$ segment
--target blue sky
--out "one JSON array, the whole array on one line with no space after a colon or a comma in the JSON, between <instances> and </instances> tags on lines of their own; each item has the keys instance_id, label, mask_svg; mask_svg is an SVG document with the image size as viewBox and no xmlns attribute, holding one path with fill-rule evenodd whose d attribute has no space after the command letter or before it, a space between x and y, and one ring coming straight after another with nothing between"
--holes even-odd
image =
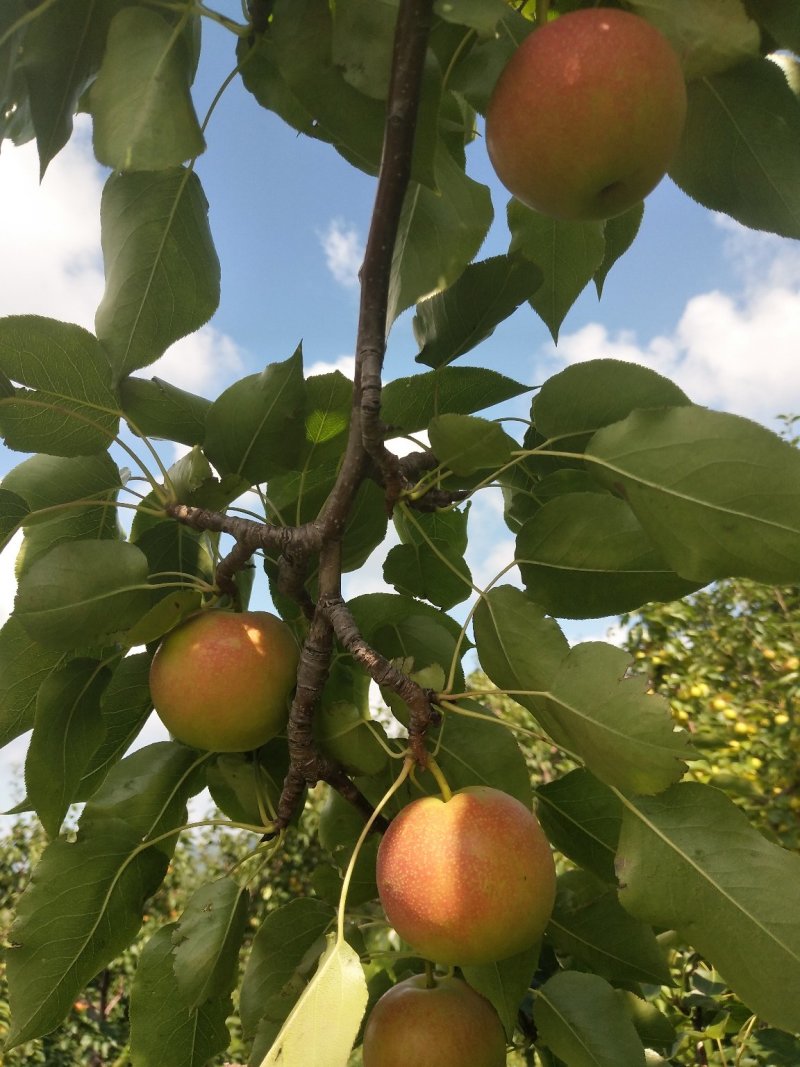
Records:
<instances>
[{"instance_id":1,"label":"blue sky","mask_svg":"<svg viewBox=\"0 0 800 1067\"><path fill-rule=\"evenodd\" d=\"M800 412L800 251L796 242L753 233L694 205L667 178L648 199L642 229L634 247L609 275L601 304L591 288L583 294L563 324L558 349L532 310L522 309L464 362L488 365L532 386L576 360L612 356L647 364L676 380L696 402L750 416L769 425L779 412ZM215 111L207 135L209 147L197 168L211 205L210 223L222 264L222 301L211 325L174 346L156 366L140 373L154 373L212 398L235 379L288 356L302 339L307 367L348 369L352 361L358 297L355 277L372 207L374 180L352 169L328 146L295 135L234 82ZM0 158L0 314L35 313L70 320L91 328L103 286L97 206L105 174L92 160L88 122L80 120L73 143L52 163L40 187L34 147L4 148ZM472 564L478 584L484 584L513 557L513 540L500 520L497 497L487 496L474 504ZM233 39L211 26L197 82L197 108L201 116L233 62ZM470 150L470 174L492 188L497 218L481 255L506 250L505 195L491 171L480 139ZM410 312L396 323L389 342L387 377L417 371ZM24 738L0 754L0 805L19 791L10 774L24 756ZM0 619L9 612L13 598L13 550L0 557ZM350 578L345 591L352 595L381 587L378 561ZM603 635L607 623L587 622L568 627L572 639ZM0 449L0 475L23 457ZM527 396L504 409L507 414L526 415L530 400Z\"/></svg>"}]
</instances>

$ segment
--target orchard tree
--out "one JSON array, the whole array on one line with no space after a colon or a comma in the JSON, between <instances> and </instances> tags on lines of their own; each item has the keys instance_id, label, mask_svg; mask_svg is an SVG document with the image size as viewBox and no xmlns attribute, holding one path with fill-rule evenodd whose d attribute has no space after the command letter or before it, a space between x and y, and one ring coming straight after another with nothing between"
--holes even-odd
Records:
<instances>
[{"instance_id":1,"label":"orchard tree","mask_svg":"<svg viewBox=\"0 0 800 1067\"><path fill-rule=\"evenodd\" d=\"M187 825L187 801L207 786L220 812L219 822L252 837L248 858L211 869L180 915L156 929L141 953L131 994L130 1062L137 1067L204 1064L223 1050L247 919L259 923L237 993L250 1064L345 1067L367 1016L389 988L423 973L410 998L394 995L370 1027L366 1066L393 1063L381 1038L382 1019L428 1034L435 1014L437 1044L417 1042L419 1067L467 1067L473 1053L449 1025L470 997L461 982L486 1001L502 1027L511 1062L642 1067L681 1046L686 1034L665 1037L654 1000L673 981L664 955L664 938L700 953L748 1008L738 1035L739 1064L754 1033L800 1031L800 856L766 839L723 791L693 779L686 768L698 754L628 655L595 641L570 647L556 619L604 616L680 599L723 577L741 576L782 586L800 578L800 457L787 441L746 419L697 406L677 385L640 366L606 360L574 365L537 388L524 434L477 414L530 388L487 367L458 368L507 316L529 303L554 334L580 290L598 287L637 236L642 200L665 168L684 191L712 211L789 238L800 237L800 105L794 59L800 43L794 0L632 0L586 22L581 0L251 0L241 23L194 0L7 0L0 13L2 136L36 140L43 174L71 134L76 110L88 111L97 160L111 169L100 206L106 286L92 333L70 322L11 315L0 322L0 428L6 447L29 455L4 480L0 500L3 539L23 531L14 612L0 634L0 734L4 743L32 728L22 807L36 812L50 840L20 897L5 953L11 1012L8 1046L17 1046L57 1029L83 991L134 939ZM220 299L218 265L194 160L205 148L206 123L199 123L191 95L203 19L229 29L234 78L298 132L328 144L377 182L362 271L353 383L336 373L306 378L301 348L207 400L143 373L178 338L199 329ZM542 952L535 933L523 929L514 955L476 962L442 943L402 941L390 930L380 898L417 910L406 935L434 923L462 929L480 921L481 944L513 943L491 935L491 911L503 922L505 891L520 863L532 862L504 811L537 813L563 873ZM190 743L213 737L220 749L242 728L234 703L199 700L207 684L263 684L250 652L280 666L270 701L285 687L285 659L298 660L286 716L270 714L270 736L254 751L209 751L175 740L129 751L151 710L152 656L187 659L185 689L195 715L206 717ZM507 123L550 118L520 164L561 160L551 179L570 201L524 187L550 215L510 200L508 253L476 259L494 214L488 189L466 174L466 149L489 114L497 166L508 164ZM331 862L318 865L313 890L264 916L249 888L277 855L310 787L328 790L318 836ZM484 589L475 585L464 558L470 499L501 486L521 587L503 571ZM465 685L462 658L474 646L484 673L525 711L527 727L572 762L570 771L540 785L515 738ZM381 837L411 802L458 804L445 856L427 856L422 844L401 863L392 882L375 882ZM228 655L217 622L248 609L255 563L265 569L276 618ZM543 96L524 60L501 73L518 48L539 34L579 75ZM384 577L395 592L342 598L342 574L359 568L385 540L390 517L401 542L385 551ZM412 307L420 373L391 381L392 328L399 315ZM425 430L430 445L401 459L386 442ZM645 63L619 65L642 39L670 42ZM380 685L396 730L369 703L369 681ZM476 790L508 795L487 813L469 800ZM168 469L159 442L177 442L190 450ZM651 76L666 76L662 111L652 110ZM178 627L201 626L211 643L197 650ZM76 834L61 833L71 804L83 804ZM503 1058L495 1039L483 1048L489 1065Z\"/></svg>"}]
</instances>

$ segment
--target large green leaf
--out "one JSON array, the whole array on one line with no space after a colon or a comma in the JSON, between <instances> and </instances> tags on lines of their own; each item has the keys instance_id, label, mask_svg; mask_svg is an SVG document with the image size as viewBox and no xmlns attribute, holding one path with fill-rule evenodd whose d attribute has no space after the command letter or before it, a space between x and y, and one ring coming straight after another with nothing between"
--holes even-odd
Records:
<instances>
[{"instance_id":1,"label":"large green leaf","mask_svg":"<svg viewBox=\"0 0 800 1067\"><path fill-rule=\"evenodd\" d=\"M352 1047L357 1035L368 1002L368 988L358 954L346 941L339 941L330 933L327 946L319 962L316 972L293 1007L268 1054L261 1063L261 1067L306 1067L311 1062L317 1067L346 1067ZM320 1025L320 1018L326 1019L325 1026ZM335 1013L330 1011L331 1004L335 1004Z\"/></svg>"},{"instance_id":2,"label":"large green leaf","mask_svg":"<svg viewBox=\"0 0 800 1067\"><path fill-rule=\"evenodd\" d=\"M800 104L779 67L765 58L739 64L729 71L692 81L688 88L689 108L682 143L668 173L687 194L712 210L725 212L745 225L795 238L800 237Z\"/></svg>"},{"instance_id":3,"label":"large green leaf","mask_svg":"<svg viewBox=\"0 0 800 1067\"><path fill-rule=\"evenodd\" d=\"M570 648L554 621L544 617L543 610L518 590L508 586L491 589L483 598L475 614L475 636L482 668L500 689L519 691L513 698L530 710L555 743L584 761L587 767L607 784L650 794L664 789L679 778L685 769L682 761L692 754L685 735L675 733L665 700L645 693L647 679L624 677L631 660L625 651L601 642L587 642Z\"/></svg>"},{"instance_id":4,"label":"large green leaf","mask_svg":"<svg viewBox=\"0 0 800 1067\"><path fill-rule=\"evenodd\" d=\"M173 938L180 927L175 923L169 923L157 930L144 947L138 963L130 994L130 1061L134 1067L163 1067L167 1064L183 1067L203 1067L217 1054L227 1048L231 1039L225 1021L233 1010L230 994L223 990L217 991L200 1005L188 1009L178 996L177 983L173 968Z\"/></svg>"},{"instance_id":5,"label":"large green leaf","mask_svg":"<svg viewBox=\"0 0 800 1067\"><path fill-rule=\"evenodd\" d=\"M595 973L616 983L646 983L654 985L670 985L672 981L666 958L651 927L633 918L619 903L616 890L580 870L569 870L559 875L555 905L546 934L562 957L571 957L585 964Z\"/></svg>"},{"instance_id":6,"label":"large green leaf","mask_svg":"<svg viewBox=\"0 0 800 1067\"><path fill-rule=\"evenodd\" d=\"M530 296L530 303L548 327L553 339L557 341L560 327L571 306L602 265L605 257L604 223L600 222L564 222L537 213L513 198L508 204L508 223L512 237L509 252L521 254L539 269L542 282Z\"/></svg>"},{"instance_id":7,"label":"large green leaf","mask_svg":"<svg viewBox=\"0 0 800 1067\"><path fill-rule=\"evenodd\" d=\"M143 749L113 769L97 796L85 807L75 842L59 837L47 847L20 901L12 934L13 947L7 952L7 969L13 1022L7 1041L11 1047L47 1033L62 1022L84 984L128 945L139 929L144 901L155 891L165 872L176 837L170 836L148 847L146 842L185 823L186 801L197 786L191 773L197 754L179 745L164 743Z\"/></svg>"},{"instance_id":8,"label":"large green leaf","mask_svg":"<svg viewBox=\"0 0 800 1067\"><path fill-rule=\"evenodd\" d=\"M190 1009L197 1009L207 1001L230 993L236 984L238 973L238 957L247 917L247 894L233 878L225 877L203 885L194 892L182 914L172 938L173 948L173 969L177 985L177 998Z\"/></svg>"},{"instance_id":9,"label":"large green leaf","mask_svg":"<svg viewBox=\"0 0 800 1067\"><path fill-rule=\"evenodd\" d=\"M93 117L94 150L98 161L119 171L159 170L175 166L200 154L204 149L205 143L191 98L190 89L193 73L193 58L183 33L155 11L136 6L122 8L111 21L103 63L91 91L90 104Z\"/></svg>"},{"instance_id":10,"label":"large green leaf","mask_svg":"<svg viewBox=\"0 0 800 1067\"><path fill-rule=\"evenodd\" d=\"M800 452L783 439L745 418L693 406L634 412L625 419L596 433L586 451L593 473L605 486L624 496L650 539L660 550L669 566L687 580L704 584L718 577L738 575L765 582L794 583L800 576Z\"/></svg>"},{"instance_id":11,"label":"large green leaf","mask_svg":"<svg viewBox=\"0 0 800 1067\"><path fill-rule=\"evenodd\" d=\"M220 290L220 268L208 224L208 204L197 175L183 167L163 170L111 175L105 184L101 204L101 235L106 281L104 295L97 310L95 322L98 337L105 348L117 379L158 359L169 345L204 325L217 308ZM144 411L145 425L155 416L159 427L164 421L154 397ZM172 387L167 400L176 403L175 391Z\"/></svg>"},{"instance_id":12,"label":"large green leaf","mask_svg":"<svg viewBox=\"0 0 800 1067\"><path fill-rule=\"evenodd\" d=\"M750 0L748 6L752 15L763 25L779 45L796 53L800 52L800 11L793 0Z\"/></svg>"},{"instance_id":13,"label":"large green leaf","mask_svg":"<svg viewBox=\"0 0 800 1067\"><path fill-rule=\"evenodd\" d=\"M189 446L202 443L205 433L206 415L211 401L183 390L157 377L148 380L129 376L120 383L121 405L125 416L132 428L146 436L176 441Z\"/></svg>"},{"instance_id":14,"label":"large green leaf","mask_svg":"<svg viewBox=\"0 0 800 1067\"><path fill-rule=\"evenodd\" d=\"M0 551L6 548L9 543L22 526L30 511L28 504L21 496L4 487L0 491Z\"/></svg>"},{"instance_id":15,"label":"large green leaf","mask_svg":"<svg viewBox=\"0 0 800 1067\"><path fill-rule=\"evenodd\" d=\"M691 401L673 382L650 369L630 362L612 359L597 359L571 365L548 379L534 398L532 406L532 419L540 436L551 441L559 450L582 451L590 436L599 429L623 419L636 409L688 405Z\"/></svg>"},{"instance_id":16,"label":"large green leaf","mask_svg":"<svg viewBox=\"0 0 800 1067\"><path fill-rule=\"evenodd\" d=\"M102 695L100 709L105 732L101 744L92 755L84 770L76 799L85 800L95 792L110 770L123 756L146 722L152 710L149 688L150 653L144 652L126 656L114 672L110 683Z\"/></svg>"},{"instance_id":17,"label":"large green leaf","mask_svg":"<svg viewBox=\"0 0 800 1067\"><path fill-rule=\"evenodd\" d=\"M337 461L344 451L349 426L352 401L352 382L338 371L309 377L305 383L305 440L292 465L292 469L306 471L325 464Z\"/></svg>"},{"instance_id":18,"label":"large green leaf","mask_svg":"<svg viewBox=\"0 0 800 1067\"><path fill-rule=\"evenodd\" d=\"M20 60L24 55L23 42L30 27L28 20L24 17L28 11L24 0L8 0L0 9L0 72L0 142L7 137L19 146L34 138L35 130L32 119L28 86Z\"/></svg>"},{"instance_id":19,"label":"large green leaf","mask_svg":"<svg viewBox=\"0 0 800 1067\"><path fill-rule=\"evenodd\" d=\"M635 205L627 211L606 221L604 228L605 247L604 258L594 275L594 280L598 295L601 298L607 276L613 266L629 248L637 236L642 220L644 212L643 202Z\"/></svg>"},{"instance_id":20,"label":"large green leaf","mask_svg":"<svg viewBox=\"0 0 800 1067\"><path fill-rule=\"evenodd\" d=\"M63 652L44 649L30 637L17 618L11 616L0 630L0 748L33 727L37 694L40 687L53 671L61 667L66 658Z\"/></svg>"},{"instance_id":21,"label":"large green leaf","mask_svg":"<svg viewBox=\"0 0 800 1067\"><path fill-rule=\"evenodd\" d=\"M430 422L429 431L431 446L440 464L458 475L467 475L477 471L499 469L508 463L519 444L496 422L470 415L442 414L434 417Z\"/></svg>"},{"instance_id":22,"label":"large green leaf","mask_svg":"<svg viewBox=\"0 0 800 1067\"><path fill-rule=\"evenodd\" d=\"M461 968L463 975L467 982L491 1003L499 1015L509 1041L513 1040L513 1034L517 1023L519 1006L531 985L536 969L540 948L538 944L533 948L490 964L466 966Z\"/></svg>"},{"instance_id":23,"label":"large green leaf","mask_svg":"<svg viewBox=\"0 0 800 1067\"><path fill-rule=\"evenodd\" d=\"M148 569L146 557L137 547L127 542L107 541L75 541L60 544L33 565L20 582L15 605L15 615L31 636L45 648L57 650L80 649L109 642L132 625L149 608L151 591L147 585Z\"/></svg>"},{"instance_id":24,"label":"large green leaf","mask_svg":"<svg viewBox=\"0 0 800 1067\"><path fill-rule=\"evenodd\" d=\"M332 14L326 0L279 0L272 9L270 30L256 46L253 56L244 67L245 82L262 105L274 110L302 132L333 144L349 162L369 173L376 173L379 165L383 137L384 109L382 102L355 89L335 61L332 52Z\"/></svg>"},{"instance_id":25,"label":"large green leaf","mask_svg":"<svg viewBox=\"0 0 800 1067\"><path fill-rule=\"evenodd\" d=\"M23 387L13 394L0 396L0 430L9 448L69 457L91 454L108 448L117 431L119 406L111 387L110 367L97 340L87 331L77 325L32 315L0 318L0 372Z\"/></svg>"},{"instance_id":26,"label":"large green leaf","mask_svg":"<svg viewBox=\"0 0 800 1067\"><path fill-rule=\"evenodd\" d=\"M77 797L80 780L105 735L105 727L100 712L101 697L110 680L111 672L98 661L87 659L75 659L66 664L62 670L50 674L43 682L38 693L34 726L25 764L25 780L28 798L50 837L57 835L69 807Z\"/></svg>"},{"instance_id":27,"label":"large green leaf","mask_svg":"<svg viewBox=\"0 0 800 1067\"><path fill-rule=\"evenodd\" d=\"M252 1037L258 1028L266 1022L271 1033L261 1033L271 1044L308 978L318 953L309 961L309 955L313 946L318 945L321 953L325 932L330 928L335 913L329 905L312 898L298 898L290 903L268 914L255 936L245 972L240 995L240 1012L245 1035Z\"/></svg>"},{"instance_id":28,"label":"large green leaf","mask_svg":"<svg viewBox=\"0 0 800 1067\"><path fill-rule=\"evenodd\" d=\"M434 533L429 535L429 540L418 538L411 542L395 546L390 549L384 562L383 572L385 581L401 593L427 600L446 610L466 599L472 590L471 572L463 556L463 550L453 545L449 537L437 537Z\"/></svg>"},{"instance_id":29,"label":"large green leaf","mask_svg":"<svg viewBox=\"0 0 800 1067\"><path fill-rule=\"evenodd\" d=\"M29 25L21 57L21 64L29 94L31 115L35 129L42 178L50 161L68 141L72 133L73 115L78 109L79 98L100 65L110 19L120 0L58 0Z\"/></svg>"},{"instance_id":30,"label":"large green leaf","mask_svg":"<svg viewBox=\"0 0 800 1067\"><path fill-rule=\"evenodd\" d=\"M536 791L538 817L549 839L558 850L581 867L613 886L617 884L614 863L622 819L622 807L616 794L583 768L572 771L553 781L539 786Z\"/></svg>"},{"instance_id":31,"label":"large green leaf","mask_svg":"<svg viewBox=\"0 0 800 1067\"><path fill-rule=\"evenodd\" d=\"M16 570L19 578L39 558L63 541L102 539L115 539L121 536L115 505L116 494L121 485L120 471L107 453L101 452L90 456L72 457L57 457L41 454L32 457L10 471L3 482L3 487L14 491L27 502L30 512L25 521L26 533Z\"/></svg>"},{"instance_id":32,"label":"large green leaf","mask_svg":"<svg viewBox=\"0 0 800 1067\"><path fill-rule=\"evenodd\" d=\"M405 309L451 285L461 275L478 251L492 222L493 212L488 188L468 178L445 149L440 149L436 159L436 179L439 193L413 182L407 193L399 224L398 239L394 247L389 298L388 320L389 324Z\"/></svg>"},{"instance_id":33,"label":"large green leaf","mask_svg":"<svg viewBox=\"0 0 800 1067\"><path fill-rule=\"evenodd\" d=\"M383 387L381 401L382 420L391 427L411 433L425 429L433 417L442 413L469 414L520 395L530 388L488 368L472 367L442 367L437 370L393 380Z\"/></svg>"},{"instance_id":34,"label":"large green leaf","mask_svg":"<svg viewBox=\"0 0 800 1067\"><path fill-rule=\"evenodd\" d=\"M548 613L561 618L603 617L631 610L646 602L677 599L696 590L700 584L681 578L664 561L625 502L608 494L581 491L558 497L545 504L524 524L517 537L515 557L527 591Z\"/></svg>"},{"instance_id":35,"label":"large green leaf","mask_svg":"<svg viewBox=\"0 0 800 1067\"><path fill-rule=\"evenodd\" d=\"M302 416L305 400L301 352L299 348L288 360L268 365L260 374L249 375L225 390L208 411L204 451L216 468L223 474L231 473L243 476L252 484L264 482L281 470L293 468L295 458L303 446L305 428Z\"/></svg>"},{"instance_id":36,"label":"large green leaf","mask_svg":"<svg viewBox=\"0 0 800 1067\"><path fill-rule=\"evenodd\" d=\"M800 883L800 856L767 841L723 793L701 783L685 782L654 798L621 798L625 809L616 866L621 888L620 899L625 908L643 921L676 930L714 966L742 1001L764 1021L789 1031L800 1031L800 1004L795 992L800 986L800 914L794 905Z\"/></svg>"},{"instance_id":37,"label":"large green leaf","mask_svg":"<svg viewBox=\"0 0 800 1067\"><path fill-rule=\"evenodd\" d=\"M538 267L522 257L497 256L470 265L449 288L418 304L413 322L415 339L421 348L416 360L434 368L444 366L475 347L492 334L495 328L535 292L542 281L542 273Z\"/></svg>"},{"instance_id":38,"label":"large green leaf","mask_svg":"<svg viewBox=\"0 0 800 1067\"><path fill-rule=\"evenodd\" d=\"M645 1067L645 1051L631 1020L612 987L599 976L572 971L563 971L552 977L537 991L534 1014L539 1039L569 1067Z\"/></svg>"}]
</instances>

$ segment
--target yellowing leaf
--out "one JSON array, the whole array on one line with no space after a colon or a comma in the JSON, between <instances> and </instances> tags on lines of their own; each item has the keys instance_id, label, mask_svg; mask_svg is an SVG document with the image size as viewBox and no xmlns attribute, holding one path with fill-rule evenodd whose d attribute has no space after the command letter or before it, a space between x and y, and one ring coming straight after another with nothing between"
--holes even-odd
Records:
<instances>
[{"instance_id":1,"label":"yellowing leaf","mask_svg":"<svg viewBox=\"0 0 800 1067\"><path fill-rule=\"evenodd\" d=\"M357 953L345 942L337 942L334 934L329 934L327 948L321 958L316 972L284 1024L275 1042L259 1067L309 1067L346 1067L367 1003L368 995L365 977Z\"/></svg>"}]
</instances>

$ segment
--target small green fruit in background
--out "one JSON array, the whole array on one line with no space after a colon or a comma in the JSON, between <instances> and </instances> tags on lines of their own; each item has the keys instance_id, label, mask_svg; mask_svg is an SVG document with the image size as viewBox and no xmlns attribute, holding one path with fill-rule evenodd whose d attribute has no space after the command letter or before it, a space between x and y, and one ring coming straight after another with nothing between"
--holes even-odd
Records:
<instances>
[{"instance_id":1,"label":"small green fruit in background","mask_svg":"<svg viewBox=\"0 0 800 1067\"><path fill-rule=\"evenodd\" d=\"M198 749L223 752L247 751L263 745L285 727L298 663L298 649L290 628L274 614L259 611L238 613L210 610L194 615L164 638L155 654L150 671L150 691L156 712L174 738Z\"/></svg>"},{"instance_id":2,"label":"small green fruit in background","mask_svg":"<svg viewBox=\"0 0 800 1067\"><path fill-rule=\"evenodd\" d=\"M497 961L535 946L549 921L555 897L555 868L550 846L536 818L520 801L499 790L488 787L466 787L446 801L430 796L412 802L392 820L377 853L377 882L380 899L390 923L418 954L441 964L474 965Z\"/></svg>"},{"instance_id":3,"label":"small green fruit in background","mask_svg":"<svg viewBox=\"0 0 800 1067\"><path fill-rule=\"evenodd\" d=\"M506 1067L506 1040L501 1022L493 1007L464 981L456 977L436 978L432 988L423 974L399 983L380 998L368 1018L363 1041L363 1067Z\"/></svg>"},{"instance_id":4,"label":"small green fruit in background","mask_svg":"<svg viewBox=\"0 0 800 1067\"><path fill-rule=\"evenodd\" d=\"M617 9L594 8L568 13L534 31L522 42L502 72L489 103L486 118L486 140L489 156L500 181L522 202L537 211L561 220L603 220L624 212L650 193L667 171L681 139L687 108L686 88L678 56L662 33L643 18Z\"/></svg>"}]
</instances>

